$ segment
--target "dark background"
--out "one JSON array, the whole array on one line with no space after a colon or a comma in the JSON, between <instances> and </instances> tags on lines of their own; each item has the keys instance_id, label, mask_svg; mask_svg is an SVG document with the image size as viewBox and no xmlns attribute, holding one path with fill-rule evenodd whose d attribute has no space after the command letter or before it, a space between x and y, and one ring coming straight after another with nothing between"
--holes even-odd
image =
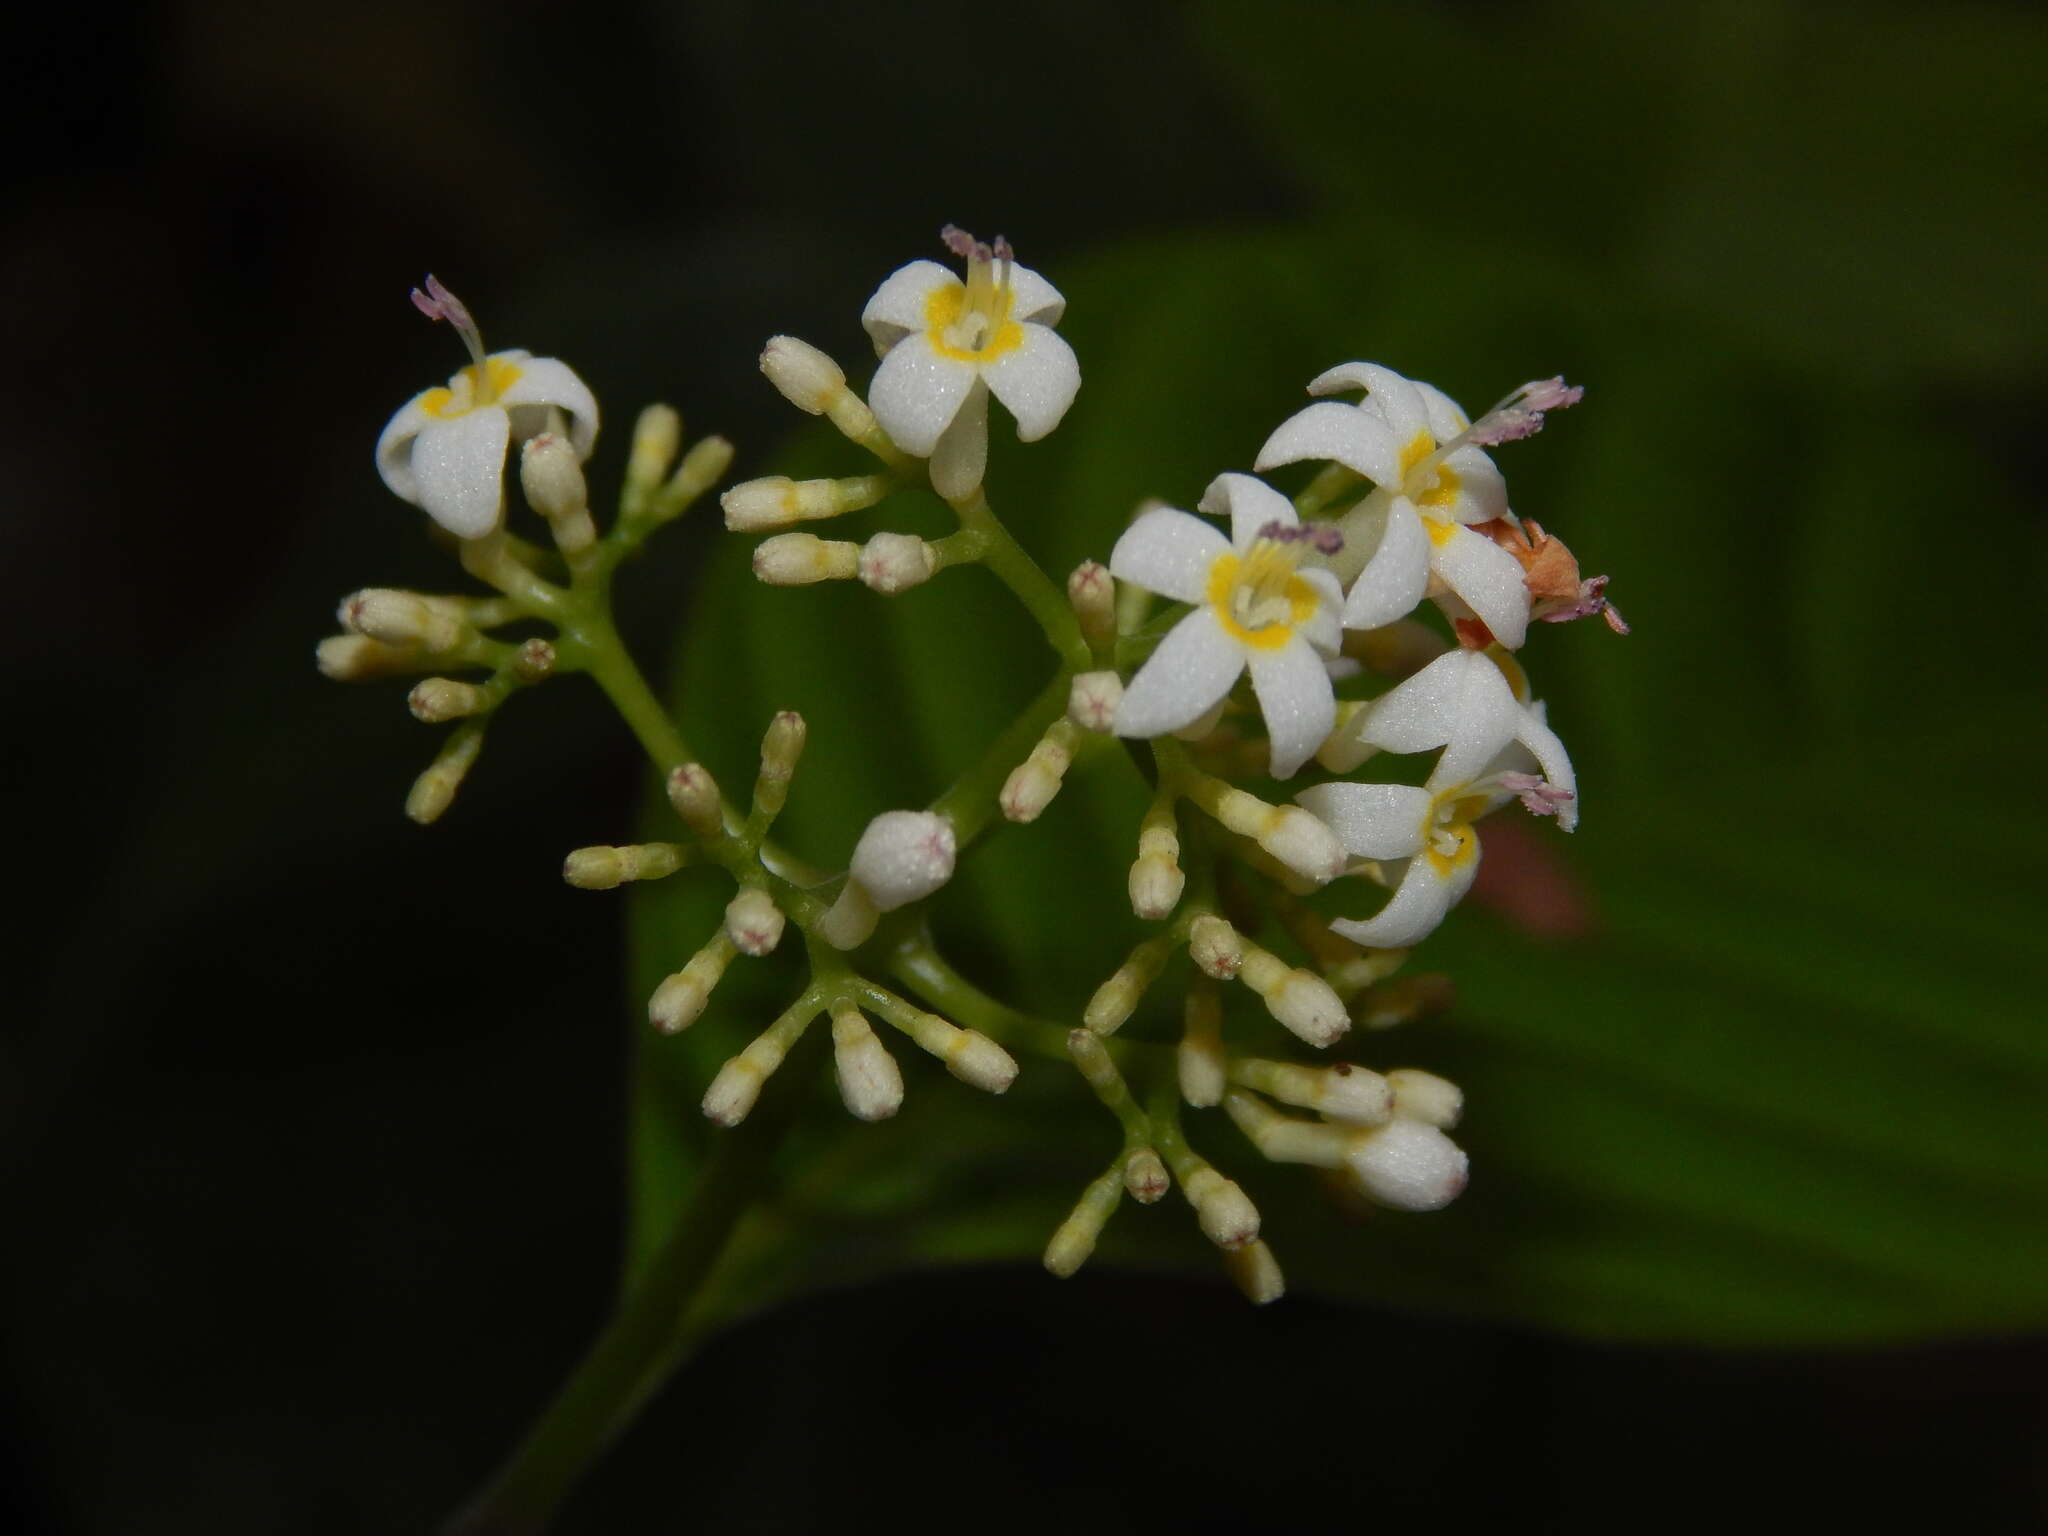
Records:
<instances>
[{"instance_id":1,"label":"dark background","mask_svg":"<svg viewBox=\"0 0 2048 1536\"><path fill-rule=\"evenodd\" d=\"M760 464L791 423L752 367L771 330L846 339L865 293L945 221L1018 235L1041 270L1116 241L1315 217L1332 198L1234 91L1231 67L1174 6L1058 4L1010 15L948 7L379 4L332 11L248 4L40 11L14 38L8 239L5 669L21 954L0 1071L8 1215L7 1480L15 1528L56 1533L425 1529L483 1476L587 1340L615 1283L626 1052L619 911L552 878L561 849L630 835L641 771L622 730L578 690L508 716L454 815L425 833L396 814L426 750L396 687L342 691L312 673L311 648L346 589L443 580L414 518L376 484L368 451L391 408L459 360L403 300L428 267L465 296L493 339L571 356L608 406L599 473L616 472L633 403L660 395ZM1625 1346L1299 1298L1253 1314L1220 1282L1090 1274L1061 1287L1022 1267L924 1276L805 1299L715 1340L569 1507L563 1530L830 1525L859 1510L1004 1527L1487 1518L1543 1530L1807 1519L1886 1530L1937 1518L2004 1532L2042 1524L2043 1351L2008 1327L1880 1349L1766 1355ZM1670 37L1589 61L1543 55L1543 28L1571 6L1427 6L1477 54L1512 28L1558 118L1494 122L1502 165L1418 162L1452 187L1491 186L1503 239L1537 241L1583 208L1589 246L1621 241L1635 207L1606 142L1573 139L1575 92L1634 90ZM1958 478L2033 485L2041 358L1943 353L1939 407L1974 424L1986 452ZM629 631L655 657L682 611L709 529L691 527L625 583ZM1999 302L1967 249L1928 269L1927 285L1999 331ZM1451 116L1492 110L1459 51L1358 65L1439 75ZM1859 162L1880 187L1888 155L1987 154L1965 115L1946 144L1871 142ZM1988 55L2039 46L2021 8L1967 8ZM1774 6L1702 7L1703 47L1784 21ZM1952 26L1952 6L1885 9Z\"/></svg>"}]
</instances>

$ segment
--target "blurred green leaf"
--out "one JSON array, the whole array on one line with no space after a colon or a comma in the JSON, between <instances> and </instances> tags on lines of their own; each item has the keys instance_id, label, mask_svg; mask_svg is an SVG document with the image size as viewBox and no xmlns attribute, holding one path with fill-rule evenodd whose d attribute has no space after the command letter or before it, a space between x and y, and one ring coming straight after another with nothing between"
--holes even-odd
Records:
<instances>
[{"instance_id":1,"label":"blurred green leaf","mask_svg":"<svg viewBox=\"0 0 2048 1536\"><path fill-rule=\"evenodd\" d=\"M1114 252L1059 275L1087 384L1062 431L1027 451L996 435L997 508L1052 571L1104 553L1141 494L1192 502L1213 472L1242 467L1320 368L1362 354L1437 380L1474 405L1557 367L1589 385L1587 402L1536 440L1502 450L1520 509L1568 538L1592 570L1610 570L1638 633L1620 641L1595 624L1539 630L1528 663L1580 765L1588 819L1571 843L1538 830L1591 892L1598 930L1579 942L1538 942L1468 904L1419 957L1454 973L1462 1001L1450 1020L1350 1043L1356 1060L1439 1069L1466 1086L1473 1189L1446 1213L1356 1221L1301 1170L1265 1168L1215 1111L1190 1114L1194 1143L1253 1189L1293 1283L1336 1294L1632 1337L1795 1343L2022 1326L2048 1317L2048 1183L2037 1152L2048 1061L2035 857L2048 851L2048 822L2033 799L1992 789L2048 747L2019 603L1990 602L1967 629L1932 622L1923 596L1950 520L1938 502L1901 491L1968 448L1905 400L1872 391L1816 391L1799 360L1733 348L1644 296L1552 266L1534 286L1527 253L1489 246L1387 244L1343 223L1283 236L1214 237ZM782 832L816 861L839 865L870 814L927 798L967 765L1051 666L1043 646L978 571L885 602L862 589L759 589L739 538L717 552L678 653L675 692L687 729L734 792L751 781L754 737L775 708L802 709L813 730ZM747 1225L706 1309L715 1318L806 1287L913 1265L1032 1257L1118 1136L1063 1063L1031 1058L1008 1096L991 1103L903 1050L909 1097L895 1122L853 1126L826 1084L785 1157L782 1192ZM934 924L961 969L1006 1001L1067 1020L1141 930L1122 898L1141 786L1123 758L1104 753L1031 829L998 828L935 905ZM704 1020L685 1036L642 1045L635 1120L635 1253L662 1229L708 1138L694 1105L712 1074L802 983L793 957L737 962ZM693 871L635 897L635 965L643 994L712 930L724 890ZM1215 1264L1177 1198L1112 1222L1102 1260L1172 1266ZM2021 512L1987 476L1973 485L1969 537L1981 548L2018 540ZM855 450L812 432L781 465L793 475L856 471ZM845 528L936 526L936 507L906 498ZM1165 998L1126 1034L1171 1038Z\"/></svg>"}]
</instances>

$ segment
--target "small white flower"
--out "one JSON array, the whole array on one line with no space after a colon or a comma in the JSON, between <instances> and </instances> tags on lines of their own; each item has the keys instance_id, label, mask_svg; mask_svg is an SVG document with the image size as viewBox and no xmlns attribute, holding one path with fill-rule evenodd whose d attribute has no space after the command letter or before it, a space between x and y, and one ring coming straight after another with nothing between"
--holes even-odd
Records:
<instances>
[{"instance_id":1,"label":"small white flower","mask_svg":"<svg viewBox=\"0 0 2048 1536\"><path fill-rule=\"evenodd\" d=\"M1333 828L1350 853L1366 859L1407 862L1394 877L1394 895L1371 920L1336 919L1332 931L1372 948L1406 948L1427 936L1469 888L1477 871L1481 849L1473 823L1518 796L1533 814L1555 814L1566 831L1577 825L1576 777L1562 743L1546 724L1541 706L1522 704L1497 664L1479 651L1460 650L1445 655L1374 703L1364 734L1368 743L1401 753L1442 748L1437 766L1423 787L1376 783L1332 783L1305 790L1296 800Z\"/></svg>"},{"instance_id":2,"label":"small white flower","mask_svg":"<svg viewBox=\"0 0 2048 1536\"><path fill-rule=\"evenodd\" d=\"M1143 513L1122 535L1109 562L1116 578L1195 607L1164 639L1132 680L1116 711L1115 732L1123 736L1150 737L1181 730L1218 705L1248 667L1271 742L1271 773L1282 779L1294 773L1330 732L1335 718L1334 693L1325 661L1340 645L1341 588L1330 571L1301 565L1304 556L1330 528L1304 529L1289 499L1248 475L1225 473L1212 482L1199 505L1203 512L1231 517L1232 538L1186 512L1162 506Z\"/></svg>"},{"instance_id":3,"label":"small white flower","mask_svg":"<svg viewBox=\"0 0 2048 1536\"><path fill-rule=\"evenodd\" d=\"M397 412L381 434L376 451L379 473L394 494L420 507L457 537L473 540L497 530L503 513L502 475L509 444L549 429L553 410L566 415L568 437L579 461L588 459L598 428L598 409L591 391L565 363L515 350L486 355L475 323L462 303L430 274L424 291L412 290L413 303L430 318L450 322L470 350L471 363L442 386L423 391Z\"/></svg>"},{"instance_id":4,"label":"small white flower","mask_svg":"<svg viewBox=\"0 0 2048 1536\"><path fill-rule=\"evenodd\" d=\"M1261 471L1306 459L1333 459L1372 481L1377 489L1341 520L1346 554L1337 569L1352 581L1342 622L1349 629L1374 629L1404 617L1427 595L1449 596L1483 621L1498 642L1513 649L1524 640L1531 606L1520 563L1490 539L1467 526L1509 517L1504 480L1478 444L1527 435L1540 424L1542 412L1578 398L1557 380L1526 387L1476 425L1443 392L1373 363L1348 363L1323 373L1308 386L1313 395L1363 387L1367 395L1354 406L1327 400L1304 408L1273 431L1254 464Z\"/></svg>"},{"instance_id":5,"label":"small white flower","mask_svg":"<svg viewBox=\"0 0 2048 1536\"><path fill-rule=\"evenodd\" d=\"M1007 240L985 245L949 225L942 238L966 264L966 281L932 260L913 261L890 276L869 300L861 319L882 360L870 387L869 404L881 426L904 452L929 459L933 487L943 496L958 500L979 486L986 461L988 393L993 392L1017 420L1020 440L1035 441L1049 433L1067 411L1080 385L1079 366L1071 347L1052 330L1064 311L1064 298L1038 273L1016 264Z\"/></svg>"}]
</instances>

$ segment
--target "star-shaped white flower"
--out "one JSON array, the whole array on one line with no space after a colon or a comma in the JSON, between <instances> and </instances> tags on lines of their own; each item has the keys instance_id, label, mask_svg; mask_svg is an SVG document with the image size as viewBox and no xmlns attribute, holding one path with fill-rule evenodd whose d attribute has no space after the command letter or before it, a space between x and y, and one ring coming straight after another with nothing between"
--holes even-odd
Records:
<instances>
[{"instance_id":1,"label":"star-shaped white flower","mask_svg":"<svg viewBox=\"0 0 2048 1536\"><path fill-rule=\"evenodd\" d=\"M1349 559L1338 563L1340 574L1354 578L1343 617L1346 628L1367 629L1389 624L1409 613L1427 594L1447 598L1483 620L1495 640L1512 649L1524 640L1531 606L1521 566L1506 550L1468 526L1509 516L1504 480L1479 444L1528 434L1541 424L1541 412L1578 398L1559 381L1547 396L1528 385L1475 426L1448 395L1376 364L1350 363L1329 370L1308 385L1312 395L1363 387L1367 395L1355 405L1326 401L1312 404L1280 424L1260 451L1254 466L1261 471L1306 459L1333 459L1373 482L1377 489L1341 520Z\"/></svg>"},{"instance_id":2,"label":"star-shaped white flower","mask_svg":"<svg viewBox=\"0 0 2048 1536\"><path fill-rule=\"evenodd\" d=\"M1334 693L1325 661L1340 645L1341 588L1330 571L1301 565L1307 551L1335 544L1334 528L1302 526L1290 500L1248 475L1225 473L1212 482L1199 505L1203 513L1230 516L1232 538L1192 515L1172 508L1156 508L1141 515L1120 538L1109 563L1115 577L1195 607L1168 633L1132 680L1116 711L1114 730L1122 736L1151 737L1184 728L1221 702L1248 667L1271 743L1271 773L1282 779L1294 773L1330 732L1335 718Z\"/></svg>"},{"instance_id":3,"label":"star-shaped white flower","mask_svg":"<svg viewBox=\"0 0 2048 1536\"><path fill-rule=\"evenodd\" d=\"M598 428L598 409L591 391L565 363L515 350L486 355L475 323L462 303L430 274L424 291L413 289L412 300L429 318L449 321L463 338L473 360L444 386L425 390L400 409L381 434L375 453L380 474L393 493L418 506L456 536L472 540L497 530L503 517L503 468L510 443L549 429L554 409L567 417L567 436L579 460L588 459Z\"/></svg>"},{"instance_id":4,"label":"star-shaped white flower","mask_svg":"<svg viewBox=\"0 0 2048 1536\"><path fill-rule=\"evenodd\" d=\"M1052 330L1063 313L1064 299L1043 277L1017 264L1005 239L987 246L949 225L942 238L966 263L965 282L936 261L916 260L893 273L870 298L861 319L882 360L869 390L869 406L890 438L908 454L929 458L933 486L941 495L958 501L980 485L986 462L988 396L991 391L1015 416L1021 441L1045 437L1060 421L1080 388L1079 364L1070 346Z\"/></svg>"},{"instance_id":5,"label":"star-shaped white flower","mask_svg":"<svg viewBox=\"0 0 2048 1536\"><path fill-rule=\"evenodd\" d=\"M1306 790L1295 799L1333 829L1351 854L1372 860L1406 862L1394 879L1394 893L1371 920L1336 919L1331 930L1374 949L1407 947L1427 936L1469 888L1479 868L1480 844L1473 823L1514 797L1535 814L1555 814L1566 831L1575 827L1578 815L1575 775L1562 743L1546 724L1541 704L1522 704L1498 665L1480 651L1449 652L1375 702L1364 733L1367 743L1400 753L1443 748L1437 766L1423 787L1373 783L1330 783Z\"/></svg>"}]
</instances>

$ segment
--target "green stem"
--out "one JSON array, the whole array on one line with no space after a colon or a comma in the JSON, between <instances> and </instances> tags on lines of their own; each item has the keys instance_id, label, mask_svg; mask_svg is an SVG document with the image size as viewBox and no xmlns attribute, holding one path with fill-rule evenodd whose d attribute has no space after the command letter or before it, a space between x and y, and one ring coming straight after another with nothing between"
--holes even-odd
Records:
<instances>
[{"instance_id":1,"label":"green stem","mask_svg":"<svg viewBox=\"0 0 2048 1536\"><path fill-rule=\"evenodd\" d=\"M700 1174L677 1221L650 1260L643 1275L532 1430L485 1490L445 1527L443 1536L528 1536L541 1531L577 1481L677 1367L701 1331L693 1322L690 1307L752 1202L803 1096L810 1072L785 1063L744 1125L720 1136L718 1147Z\"/></svg>"},{"instance_id":2,"label":"green stem","mask_svg":"<svg viewBox=\"0 0 2048 1536\"><path fill-rule=\"evenodd\" d=\"M1015 595L1040 626L1070 671L1086 671L1092 664L1092 655L1065 593L1018 544L991 509L984 490L977 488L966 500L953 504L962 526L987 540L980 558Z\"/></svg>"}]
</instances>

